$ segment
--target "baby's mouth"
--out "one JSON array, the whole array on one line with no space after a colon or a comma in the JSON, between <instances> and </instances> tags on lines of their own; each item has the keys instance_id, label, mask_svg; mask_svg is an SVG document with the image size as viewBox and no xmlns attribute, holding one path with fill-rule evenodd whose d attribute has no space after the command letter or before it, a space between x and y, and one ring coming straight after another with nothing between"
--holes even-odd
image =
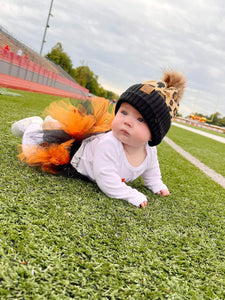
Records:
<instances>
[{"instance_id":1,"label":"baby's mouth","mask_svg":"<svg viewBox=\"0 0 225 300\"><path fill-rule=\"evenodd\" d=\"M128 131L127 131L124 129L122 129L121 132L125 135L129 135Z\"/></svg>"}]
</instances>

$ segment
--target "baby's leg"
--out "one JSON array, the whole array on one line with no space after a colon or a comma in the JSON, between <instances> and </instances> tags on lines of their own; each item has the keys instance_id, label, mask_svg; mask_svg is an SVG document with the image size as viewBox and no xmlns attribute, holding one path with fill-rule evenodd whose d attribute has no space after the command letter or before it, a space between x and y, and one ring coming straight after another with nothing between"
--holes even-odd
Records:
<instances>
[{"instance_id":1,"label":"baby's leg","mask_svg":"<svg viewBox=\"0 0 225 300\"><path fill-rule=\"evenodd\" d=\"M44 131L44 135L43 138L44 142L51 144L60 144L65 142L71 139L71 136L65 132L62 128L63 127L61 123L54 119L50 116L47 116L44 120L42 127Z\"/></svg>"},{"instance_id":2,"label":"baby's leg","mask_svg":"<svg viewBox=\"0 0 225 300\"><path fill-rule=\"evenodd\" d=\"M12 124L11 129L12 132L14 136L18 137L22 137L27 127L32 124L42 124L43 122L42 118L37 116L33 116L35 117L29 117L18 121Z\"/></svg>"},{"instance_id":3,"label":"baby's leg","mask_svg":"<svg viewBox=\"0 0 225 300\"><path fill-rule=\"evenodd\" d=\"M37 123L32 123L34 124L31 124L25 129L22 140L22 145L37 145L43 143L43 132L42 125Z\"/></svg>"},{"instance_id":4,"label":"baby's leg","mask_svg":"<svg viewBox=\"0 0 225 300\"><path fill-rule=\"evenodd\" d=\"M42 143L43 143L43 135L44 133L41 124L33 123L35 124L30 124L25 130L22 140L22 149L25 156L29 156L31 153L31 146L34 145L38 145Z\"/></svg>"}]
</instances>

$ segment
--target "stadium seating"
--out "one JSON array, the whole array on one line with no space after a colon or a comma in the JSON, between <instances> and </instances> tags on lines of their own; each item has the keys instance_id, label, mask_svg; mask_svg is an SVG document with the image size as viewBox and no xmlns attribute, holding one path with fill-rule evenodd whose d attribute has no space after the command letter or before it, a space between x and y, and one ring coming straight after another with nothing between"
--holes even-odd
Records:
<instances>
[{"instance_id":1,"label":"stadium seating","mask_svg":"<svg viewBox=\"0 0 225 300\"><path fill-rule=\"evenodd\" d=\"M41 85L42 87L43 93L52 93L55 95L61 95L67 97L81 98L83 99L89 97L89 91L85 88L81 86L67 73L59 66L58 66L39 54L23 43L19 41L8 32L7 30L0 26L0 86L7 87L7 79L9 82L8 87L19 89L19 85L16 81L20 78L21 89L29 90L41 92ZM7 44L9 49L9 50L4 49ZM18 54L18 50L23 53ZM15 81L15 87L12 86ZM9 79L11 75L12 79Z\"/></svg>"}]
</instances>

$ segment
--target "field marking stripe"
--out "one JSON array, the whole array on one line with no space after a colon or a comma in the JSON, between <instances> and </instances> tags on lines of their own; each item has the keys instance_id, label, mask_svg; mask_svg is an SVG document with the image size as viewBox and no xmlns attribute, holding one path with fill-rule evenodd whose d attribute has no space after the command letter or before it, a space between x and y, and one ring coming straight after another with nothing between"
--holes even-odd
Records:
<instances>
[{"instance_id":1,"label":"field marking stripe","mask_svg":"<svg viewBox=\"0 0 225 300\"><path fill-rule=\"evenodd\" d=\"M219 174L212 169L208 167L196 158L189 153L184 150L179 146L172 141L172 140L165 136L164 141L168 144L175 150L185 158L197 167L202 171L208 176L212 178L213 180L219 184L224 188L225 188L225 178L220 174Z\"/></svg>"},{"instance_id":2,"label":"field marking stripe","mask_svg":"<svg viewBox=\"0 0 225 300\"><path fill-rule=\"evenodd\" d=\"M188 127L184 125L172 122L174 123L171 124L177 127L182 128L189 131L196 133L209 138L213 139L222 143L225 143L225 138L223 137L218 136L213 134L211 134L207 132L202 131L197 129Z\"/></svg>"}]
</instances>

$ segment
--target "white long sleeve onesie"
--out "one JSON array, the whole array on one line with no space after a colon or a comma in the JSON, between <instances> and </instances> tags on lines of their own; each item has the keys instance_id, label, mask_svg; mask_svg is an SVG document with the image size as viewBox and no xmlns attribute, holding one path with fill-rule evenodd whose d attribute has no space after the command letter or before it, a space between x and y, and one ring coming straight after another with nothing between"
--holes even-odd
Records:
<instances>
[{"instance_id":1,"label":"white long sleeve onesie","mask_svg":"<svg viewBox=\"0 0 225 300\"><path fill-rule=\"evenodd\" d=\"M161 174L158 161L156 147L151 147L146 145L147 157L140 166L136 167L131 166L128 161L125 154L122 143L116 139L111 131L110 132L97 135L83 141L81 147L71 160L71 164L77 169L77 171L86 176L96 183L103 192L110 197L125 200L136 206L140 206L141 203L147 200L146 196L142 193L132 188L124 183L134 180L141 175L147 188L151 190L155 193L163 189L168 189L161 179Z\"/></svg>"}]
</instances>

